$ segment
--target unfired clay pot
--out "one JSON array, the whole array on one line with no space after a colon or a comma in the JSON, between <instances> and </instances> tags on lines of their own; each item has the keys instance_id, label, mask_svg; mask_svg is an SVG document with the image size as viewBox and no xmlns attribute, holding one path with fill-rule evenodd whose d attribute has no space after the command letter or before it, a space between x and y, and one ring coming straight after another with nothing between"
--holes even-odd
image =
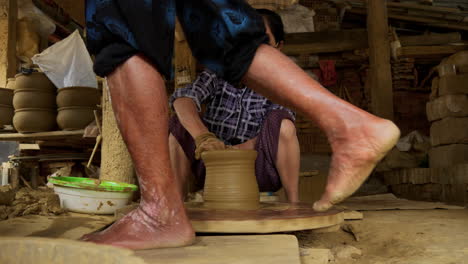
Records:
<instances>
[{"instance_id":1,"label":"unfired clay pot","mask_svg":"<svg viewBox=\"0 0 468 264\"><path fill-rule=\"evenodd\" d=\"M60 129L65 130L75 130L84 129L88 125L94 120L94 113L95 107L63 107L58 109L57 122Z\"/></svg>"},{"instance_id":2,"label":"unfired clay pot","mask_svg":"<svg viewBox=\"0 0 468 264\"><path fill-rule=\"evenodd\" d=\"M54 85L43 72L34 72L28 75L24 74L17 74L15 77L15 89L18 88L28 88L42 90L55 90L56 88Z\"/></svg>"},{"instance_id":3,"label":"unfired clay pot","mask_svg":"<svg viewBox=\"0 0 468 264\"><path fill-rule=\"evenodd\" d=\"M12 106L13 94L13 90L6 88L0 88L0 103L1 105L5 105Z\"/></svg>"},{"instance_id":4,"label":"unfired clay pot","mask_svg":"<svg viewBox=\"0 0 468 264\"><path fill-rule=\"evenodd\" d=\"M0 104L0 129L3 129L3 126L6 125L11 125L14 113L14 111L13 107L8 105L4 105Z\"/></svg>"},{"instance_id":5,"label":"unfired clay pot","mask_svg":"<svg viewBox=\"0 0 468 264\"><path fill-rule=\"evenodd\" d=\"M55 109L33 108L16 109L13 119L13 124L16 130L21 133L42 132L51 131L56 128L56 113Z\"/></svg>"},{"instance_id":6,"label":"unfired clay pot","mask_svg":"<svg viewBox=\"0 0 468 264\"><path fill-rule=\"evenodd\" d=\"M45 91L27 88L18 88L14 90L13 105L15 109L30 108L56 108L55 100L56 96L53 90Z\"/></svg>"},{"instance_id":7,"label":"unfired clay pot","mask_svg":"<svg viewBox=\"0 0 468 264\"><path fill-rule=\"evenodd\" d=\"M8 78L6 88L11 89L15 89L16 85L15 87L16 79L14 78Z\"/></svg>"},{"instance_id":8,"label":"unfired clay pot","mask_svg":"<svg viewBox=\"0 0 468 264\"><path fill-rule=\"evenodd\" d=\"M63 107L80 106L94 107L100 103L100 97L99 92L96 88L88 87L66 87L58 89L57 99L56 97L57 104L59 108Z\"/></svg>"},{"instance_id":9,"label":"unfired clay pot","mask_svg":"<svg viewBox=\"0 0 468 264\"><path fill-rule=\"evenodd\" d=\"M209 208L216 209L254 210L259 207L259 191L255 174L255 161L257 156L257 152L253 150L224 150L220 151L208 151L201 154L206 167L206 177L204 189L204 196L205 206Z\"/></svg>"}]
</instances>

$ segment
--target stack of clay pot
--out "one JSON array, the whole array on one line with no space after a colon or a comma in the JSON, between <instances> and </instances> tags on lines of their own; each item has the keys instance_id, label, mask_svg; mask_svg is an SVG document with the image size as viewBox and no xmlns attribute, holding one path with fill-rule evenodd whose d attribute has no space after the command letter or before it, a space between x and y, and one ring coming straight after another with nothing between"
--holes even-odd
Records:
<instances>
[{"instance_id":1,"label":"stack of clay pot","mask_svg":"<svg viewBox=\"0 0 468 264\"><path fill-rule=\"evenodd\" d=\"M30 74L19 74L15 76L13 104L15 111L13 119L13 124L16 130L21 133L26 133L52 131L56 128L56 106L55 102L56 94L56 88L43 72L34 72Z\"/></svg>"},{"instance_id":2,"label":"stack of clay pot","mask_svg":"<svg viewBox=\"0 0 468 264\"><path fill-rule=\"evenodd\" d=\"M432 148L429 152L430 168L446 168L462 164L468 164L468 51L462 51L444 60L438 67L439 76L434 78L431 97L431 101L426 104L427 115L428 119L431 123L430 135ZM464 187L464 192L466 195L466 187Z\"/></svg>"},{"instance_id":3,"label":"stack of clay pot","mask_svg":"<svg viewBox=\"0 0 468 264\"><path fill-rule=\"evenodd\" d=\"M12 105L13 97L13 91L12 89L4 88L0 88L0 130L1 130L7 125L12 125L12 121L14 112L13 103Z\"/></svg>"},{"instance_id":4,"label":"stack of clay pot","mask_svg":"<svg viewBox=\"0 0 468 264\"><path fill-rule=\"evenodd\" d=\"M83 129L94 120L94 110L96 110L100 100L100 97L98 89L90 87L66 87L59 89L56 102L57 102L58 108L57 122L61 130L76 130Z\"/></svg>"}]
</instances>

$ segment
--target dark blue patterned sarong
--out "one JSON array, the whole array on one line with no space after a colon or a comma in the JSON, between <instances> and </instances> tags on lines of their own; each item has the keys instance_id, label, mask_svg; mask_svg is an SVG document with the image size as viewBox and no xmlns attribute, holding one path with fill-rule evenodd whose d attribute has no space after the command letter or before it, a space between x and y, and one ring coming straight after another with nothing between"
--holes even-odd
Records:
<instances>
[{"instance_id":1,"label":"dark blue patterned sarong","mask_svg":"<svg viewBox=\"0 0 468 264\"><path fill-rule=\"evenodd\" d=\"M193 53L199 62L214 72L219 76L232 83L237 83L247 71L259 45L267 42L263 20L259 14L243 0L87 0L86 5L87 35L87 42L90 52L95 55L94 71L101 76L105 76L109 74L118 66L136 54L142 54L149 59L166 78L171 79L173 74L172 65L174 38L175 18L178 17Z\"/></svg>"}]
</instances>

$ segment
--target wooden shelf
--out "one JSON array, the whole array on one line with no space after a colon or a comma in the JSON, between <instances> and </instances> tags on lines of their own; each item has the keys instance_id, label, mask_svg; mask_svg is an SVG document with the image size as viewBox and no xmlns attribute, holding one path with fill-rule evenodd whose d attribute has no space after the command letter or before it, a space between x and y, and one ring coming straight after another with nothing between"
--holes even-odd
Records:
<instances>
[{"instance_id":1,"label":"wooden shelf","mask_svg":"<svg viewBox=\"0 0 468 264\"><path fill-rule=\"evenodd\" d=\"M68 139L73 138L78 139L83 138L84 130L78 130L74 131L52 131L48 132L30 133L26 134L18 133L0 133L0 141L16 141L39 140L49 140Z\"/></svg>"}]
</instances>

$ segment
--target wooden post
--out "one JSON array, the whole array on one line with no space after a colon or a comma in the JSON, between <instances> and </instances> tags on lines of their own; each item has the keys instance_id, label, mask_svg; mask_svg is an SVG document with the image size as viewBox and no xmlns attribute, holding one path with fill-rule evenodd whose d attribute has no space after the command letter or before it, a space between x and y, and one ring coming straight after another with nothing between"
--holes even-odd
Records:
<instances>
[{"instance_id":1,"label":"wooden post","mask_svg":"<svg viewBox=\"0 0 468 264\"><path fill-rule=\"evenodd\" d=\"M17 4L16 0L0 0L0 87L5 87L8 78L14 77L16 73L16 31L17 9Z\"/></svg>"},{"instance_id":2,"label":"wooden post","mask_svg":"<svg viewBox=\"0 0 468 264\"><path fill-rule=\"evenodd\" d=\"M381 117L392 120L394 116L393 107L393 96L392 77L390 59L391 52L390 47L388 22L386 0L368 0L368 12L367 23L368 29L369 51L370 69L369 73L371 96L371 104L373 113Z\"/></svg>"},{"instance_id":3,"label":"wooden post","mask_svg":"<svg viewBox=\"0 0 468 264\"><path fill-rule=\"evenodd\" d=\"M102 131L101 163L100 179L105 180L129 183L135 183L135 178L134 167L130 155L124 142L117 124L110 99L107 83L104 81L103 90L103 101L102 106L103 110Z\"/></svg>"},{"instance_id":4,"label":"wooden post","mask_svg":"<svg viewBox=\"0 0 468 264\"><path fill-rule=\"evenodd\" d=\"M20 179L19 174L19 167L14 166L14 167L10 169L10 184L13 189L16 190L19 188L19 183Z\"/></svg>"},{"instance_id":5,"label":"wooden post","mask_svg":"<svg viewBox=\"0 0 468 264\"><path fill-rule=\"evenodd\" d=\"M189 46L186 40L181 26L178 20L176 24L175 43L175 58L174 62L175 70L175 89L183 87L188 84L194 81L196 74L196 61L192 54Z\"/></svg>"}]
</instances>

